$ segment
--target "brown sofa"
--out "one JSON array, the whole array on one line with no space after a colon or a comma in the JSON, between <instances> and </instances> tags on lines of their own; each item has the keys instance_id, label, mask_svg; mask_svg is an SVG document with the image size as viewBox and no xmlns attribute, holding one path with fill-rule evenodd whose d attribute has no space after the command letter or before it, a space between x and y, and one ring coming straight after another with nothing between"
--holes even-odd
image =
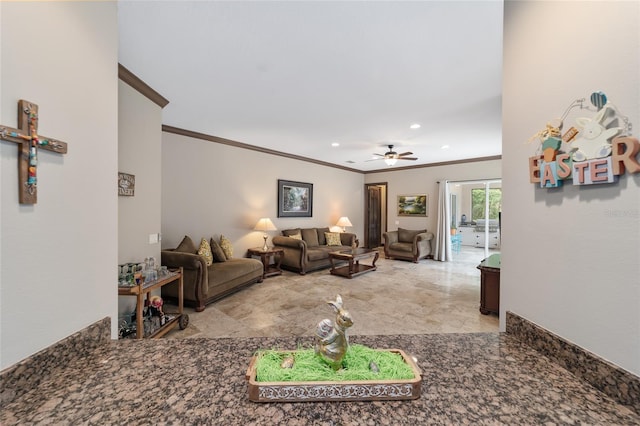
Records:
<instances>
[{"instance_id":1,"label":"brown sofa","mask_svg":"<svg viewBox=\"0 0 640 426\"><path fill-rule=\"evenodd\" d=\"M324 234L331 231L327 228L299 228L283 230L281 236L275 236L272 240L274 247L283 249L284 253L281 265L282 268L293 271L298 272L303 275L310 271L326 268L332 266L329 257L329 252L351 249L353 244L359 244L355 234L351 233L339 233L341 245L328 245ZM299 234L301 239L290 237Z\"/></svg>"},{"instance_id":2,"label":"brown sofa","mask_svg":"<svg viewBox=\"0 0 640 426\"><path fill-rule=\"evenodd\" d=\"M258 259L233 258L222 261L214 262L208 267L204 257L197 254L197 250L192 242L187 244L184 239L177 249L166 249L161 251L161 263L171 268L183 267L184 274L183 278L184 286L183 296L185 305L194 307L197 312L203 311L206 305L251 284L263 281L263 265ZM178 283L172 283L162 287L162 297L171 300L178 300ZM213 242L209 243L213 246Z\"/></svg>"},{"instance_id":3,"label":"brown sofa","mask_svg":"<svg viewBox=\"0 0 640 426\"><path fill-rule=\"evenodd\" d=\"M391 231L383 233L384 243L384 248L385 258L389 259L392 258L410 260L417 264L419 259L432 257L431 250L431 241L435 236L431 233L427 232L426 229L420 230L410 230L400 228L396 231Z\"/></svg>"}]
</instances>

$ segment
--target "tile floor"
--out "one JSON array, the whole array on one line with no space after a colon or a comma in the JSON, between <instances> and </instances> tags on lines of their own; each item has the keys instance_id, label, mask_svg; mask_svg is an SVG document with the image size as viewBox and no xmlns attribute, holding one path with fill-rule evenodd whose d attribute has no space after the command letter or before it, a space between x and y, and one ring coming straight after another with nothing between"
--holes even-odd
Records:
<instances>
[{"instance_id":1,"label":"tile floor","mask_svg":"<svg viewBox=\"0 0 640 426\"><path fill-rule=\"evenodd\" d=\"M186 308L191 324L184 330L175 329L168 334L168 338L213 337L275 337L312 335L318 322L324 318L332 318L333 312L326 302L339 293L354 319L354 325L349 331L351 335L377 335L488 332L498 332L498 318L495 314L483 315L479 312L480 271L476 267L485 256L483 249L463 246L460 253L454 253L454 262L440 262L432 260L422 260L417 264L400 260L386 260L381 252L376 271L350 279L330 275L328 269L302 275L285 271L283 275L270 278L207 306L204 312L197 313L192 309Z\"/></svg>"}]
</instances>

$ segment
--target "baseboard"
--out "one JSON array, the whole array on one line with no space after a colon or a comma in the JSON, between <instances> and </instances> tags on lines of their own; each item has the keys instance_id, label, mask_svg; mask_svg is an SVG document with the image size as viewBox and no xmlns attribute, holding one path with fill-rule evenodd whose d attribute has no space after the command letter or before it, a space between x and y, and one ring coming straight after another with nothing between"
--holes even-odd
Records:
<instances>
[{"instance_id":1,"label":"baseboard","mask_svg":"<svg viewBox=\"0 0 640 426\"><path fill-rule=\"evenodd\" d=\"M640 377L631 373L564 339L541 327L511 312L507 312L506 319L506 333L515 336L579 378L583 380L621 404L626 406L640 415Z\"/></svg>"},{"instance_id":2,"label":"baseboard","mask_svg":"<svg viewBox=\"0 0 640 426\"><path fill-rule=\"evenodd\" d=\"M38 385L43 379L55 373L61 366L66 367L73 361L85 357L99 347L111 340L111 319L107 317L95 323L7 368L0 373L0 382L2 386L0 393L0 405L8 403L21 396Z\"/></svg>"}]
</instances>

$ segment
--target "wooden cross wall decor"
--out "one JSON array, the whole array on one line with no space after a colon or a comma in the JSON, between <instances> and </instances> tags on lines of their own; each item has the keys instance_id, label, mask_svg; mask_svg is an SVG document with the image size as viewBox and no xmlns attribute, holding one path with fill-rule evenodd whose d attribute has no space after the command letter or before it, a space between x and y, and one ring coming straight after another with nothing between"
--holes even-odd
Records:
<instances>
[{"instance_id":1,"label":"wooden cross wall decor","mask_svg":"<svg viewBox=\"0 0 640 426\"><path fill-rule=\"evenodd\" d=\"M12 142L19 144L18 164L19 180L19 202L22 204L35 204L37 200L37 154L38 148L56 152L62 154L67 153L67 143L50 138L39 136L37 132L38 128L38 105L21 99L18 103L18 128L16 129L0 125L0 139Z\"/></svg>"}]
</instances>

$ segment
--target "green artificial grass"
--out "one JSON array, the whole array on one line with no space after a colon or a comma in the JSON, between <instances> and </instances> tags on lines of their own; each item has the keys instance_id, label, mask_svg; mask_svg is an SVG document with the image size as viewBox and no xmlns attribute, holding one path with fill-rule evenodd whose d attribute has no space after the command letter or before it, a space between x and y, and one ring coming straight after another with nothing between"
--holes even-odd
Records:
<instances>
[{"instance_id":1,"label":"green artificial grass","mask_svg":"<svg viewBox=\"0 0 640 426\"><path fill-rule=\"evenodd\" d=\"M407 364L399 353L372 349L362 345L351 345L342 361L342 369L335 371L315 354L314 349L301 349L289 351L266 350L257 352L256 371L256 382L283 382L294 381L299 382L332 381L387 380L412 380L415 376L411 366ZM295 360L293 368L281 368L284 358L293 355ZM378 366L379 372L372 372L369 366L372 361Z\"/></svg>"}]
</instances>

